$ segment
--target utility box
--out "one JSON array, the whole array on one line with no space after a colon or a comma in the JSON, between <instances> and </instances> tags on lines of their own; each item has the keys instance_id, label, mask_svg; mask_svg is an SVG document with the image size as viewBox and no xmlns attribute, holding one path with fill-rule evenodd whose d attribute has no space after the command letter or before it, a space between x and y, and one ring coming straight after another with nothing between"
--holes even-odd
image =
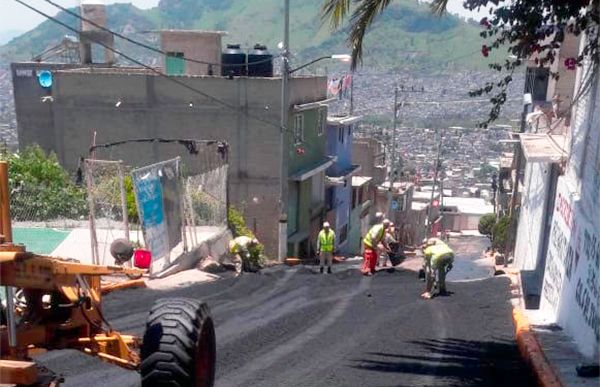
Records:
<instances>
[{"instance_id":1,"label":"utility box","mask_svg":"<svg viewBox=\"0 0 600 387\"><path fill-rule=\"evenodd\" d=\"M220 31L175 30L160 30L161 50L167 53L164 58L164 67L168 75L221 75L221 43L222 37L227 33Z\"/></svg>"}]
</instances>

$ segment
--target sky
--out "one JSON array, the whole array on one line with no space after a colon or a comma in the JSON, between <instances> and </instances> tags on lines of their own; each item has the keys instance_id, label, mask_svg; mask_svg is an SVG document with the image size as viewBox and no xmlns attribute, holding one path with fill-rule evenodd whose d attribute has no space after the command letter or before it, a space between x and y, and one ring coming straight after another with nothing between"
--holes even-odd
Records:
<instances>
[{"instance_id":1,"label":"sky","mask_svg":"<svg viewBox=\"0 0 600 387\"><path fill-rule=\"evenodd\" d=\"M23 31L28 31L43 21L43 17L26 8L13 0L0 0L0 31L14 30ZM480 18L482 14L473 14L463 8L462 5L463 0L449 0L449 11L467 17ZM125 1L111 0L101 0L107 4L119 2L131 3L140 8L150 8L156 6L160 0L129 0ZM29 4L49 14L54 15L58 13L56 8L42 0L24 0ZM72 7L79 4L79 0L53 0L57 3L66 7ZM291 0L293 1L301 1L303 0Z\"/></svg>"}]
</instances>

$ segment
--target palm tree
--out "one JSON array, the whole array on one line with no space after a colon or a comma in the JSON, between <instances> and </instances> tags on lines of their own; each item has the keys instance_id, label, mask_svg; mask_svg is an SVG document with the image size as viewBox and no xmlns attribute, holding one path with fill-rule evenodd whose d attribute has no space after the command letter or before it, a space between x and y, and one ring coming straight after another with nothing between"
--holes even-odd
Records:
<instances>
[{"instance_id":1,"label":"palm tree","mask_svg":"<svg viewBox=\"0 0 600 387\"><path fill-rule=\"evenodd\" d=\"M348 39L349 44L352 49L352 68L355 69L358 63L362 61L363 40L368 28L374 21L376 16L384 11L390 4L393 0L325 0L322 10L322 16L323 20L329 19L330 24L333 29L338 28L343 22L350 12L351 3L354 2L358 4L350 17L350 33ZM434 0L430 6L433 13L440 16L445 13L447 6L448 0Z\"/></svg>"}]
</instances>

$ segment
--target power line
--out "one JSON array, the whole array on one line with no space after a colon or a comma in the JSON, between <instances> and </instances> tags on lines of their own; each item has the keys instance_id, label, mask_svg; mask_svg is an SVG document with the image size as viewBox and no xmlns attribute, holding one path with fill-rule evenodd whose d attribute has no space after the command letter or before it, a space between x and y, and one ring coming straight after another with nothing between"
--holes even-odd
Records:
<instances>
[{"instance_id":1,"label":"power line","mask_svg":"<svg viewBox=\"0 0 600 387\"><path fill-rule=\"evenodd\" d=\"M141 62L127 55L112 47L97 40L89 39L94 43L98 44L108 50L113 52L134 63L160 76L185 88L193 92L203 96L210 100L237 112L241 110L237 107L232 105L216 97L190 86L183 82L169 76L156 69ZM63 26L73 32L78 33L80 32L55 18L20 0L13 0L52 21ZM280 125L251 114L243 110L243 114L250 118L256 119L256 120L277 128L281 130Z\"/></svg>"},{"instance_id":2,"label":"power line","mask_svg":"<svg viewBox=\"0 0 600 387\"><path fill-rule=\"evenodd\" d=\"M162 55L169 56L167 52L164 51L128 37L120 33L111 30L99 24L88 18L84 17L77 13L72 11L71 10L60 5L51 0L43 0L61 10L104 31L129 42L133 44ZM272 58L241 64L227 64L217 63L193 59L191 58L181 57L178 59L194 63L225 67L240 67L265 63L272 60Z\"/></svg>"}]
</instances>

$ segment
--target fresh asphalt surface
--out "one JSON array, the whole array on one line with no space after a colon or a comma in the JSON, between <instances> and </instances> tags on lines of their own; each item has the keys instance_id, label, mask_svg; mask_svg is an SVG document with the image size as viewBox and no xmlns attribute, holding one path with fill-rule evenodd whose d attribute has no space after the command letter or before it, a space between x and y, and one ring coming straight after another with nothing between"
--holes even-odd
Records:
<instances>
[{"instance_id":1,"label":"fresh asphalt surface","mask_svg":"<svg viewBox=\"0 0 600 387\"><path fill-rule=\"evenodd\" d=\"M105 315L115 328L123 332L142 335L148 310L157 298L185 296L205 300L212 309L217 331L217 386L529 386L534 384L519 357L513 333L508 278L496 277L473 281L449 283L450 296L425 301L418 298L423 289L414 272L405 270L383 271L372 277L362 277L353 263L335 265L333 275L319 275L312 267L274 268L260 274L245 274L239 277L170 290L133 289L113 293L104 298ZM48 368L65 376L65 386L140 386L138 373L104 363L75 351L52 351L39 358Z\"/></svg>"}]
</instances>

